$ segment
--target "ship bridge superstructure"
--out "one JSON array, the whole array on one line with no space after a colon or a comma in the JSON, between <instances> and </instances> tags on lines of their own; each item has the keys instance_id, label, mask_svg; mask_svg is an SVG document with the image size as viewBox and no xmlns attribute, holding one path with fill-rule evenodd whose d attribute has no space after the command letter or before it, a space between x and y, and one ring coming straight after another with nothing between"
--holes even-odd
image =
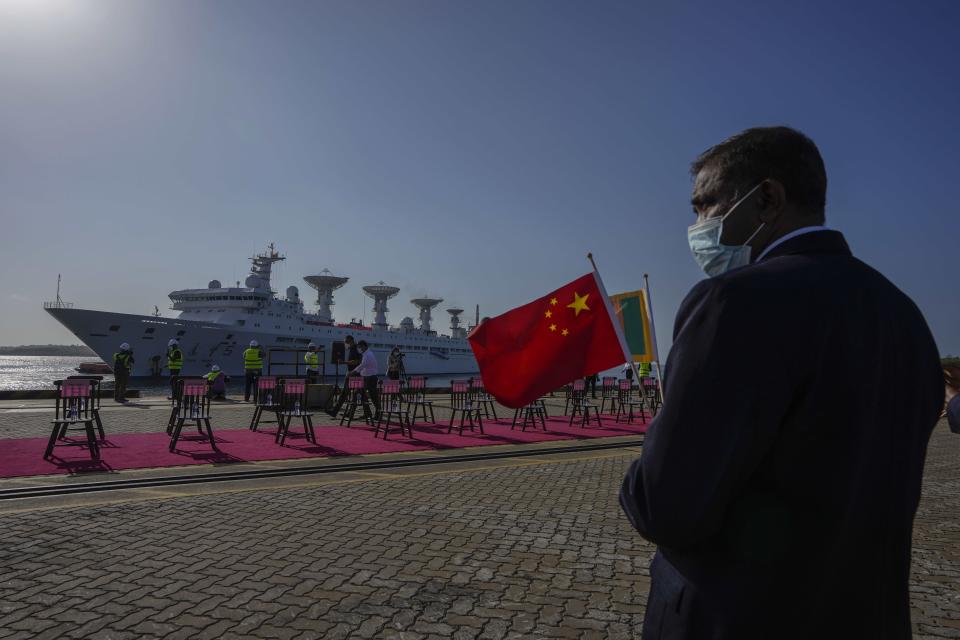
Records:
<instances>
[{"instance_id":1,"label":"ship bridge superstructure","mask_svg":"<svg viewBox=\"0 0 960 640\"><path fill-rule=\"evenodd\" d=\"M278 298L271 287L272 264L286 259L280 255L271 244L266 252L252 256L250 273L245 280L245 287L225 287L217 280L210 281L206 289L187 289L175 291L169 294L172 309L181 311L180 318L226 323L237 320L236 315L242 320L244 315L281 313L292 314L303 314L303 305L295 286L288 288L286 299ZM227 314L220 317L211 317L210 314Z\"/></svg>"}]
</instances>

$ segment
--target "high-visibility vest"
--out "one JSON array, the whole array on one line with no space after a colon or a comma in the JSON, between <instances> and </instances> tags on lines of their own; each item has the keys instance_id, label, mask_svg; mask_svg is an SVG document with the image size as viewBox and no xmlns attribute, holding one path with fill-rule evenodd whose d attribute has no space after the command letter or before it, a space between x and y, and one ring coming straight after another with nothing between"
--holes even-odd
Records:
<instances>
[{"instance_id":1,"label":"high-visibility vest","mask_svg":"<svg viewBox=\"0 0 960 640\"><path fill-rule=\"evenodd\" d=\"M182 369L183 365L183 353L177 346L168 351L167 356L167 366L170 371L178 371Z\"/></svg>"},{"instance_id":2,"label":"high-visibility vest","mask_svg":"<svg viewBox=\"0 0 960 640\"><path fill-rule=\"evenodd\" d=\"M642 362L637 364L640 377L650 377L651 371L651 364L646 362Z\"/></svg>"},{"instance_id":3,"label":"high-visibility vest","mask_svg":"<svg viewBox=\"0 0 960 640\"><path fill-rule=\"evenodd\" d=\"M218 371L214 372L209 372L206 376L208 383L212 384L219 376L223 375L223 371Z\"/></svg>"},{"instance_id":4,"label":"high-visibility vest","mask_svg":"<svg viewBox=\"0 0 960 640\"><path fill-rule=\"evenodd\" d=\"M132 369L132 358L130 352L119 352L114 354L113 358L115 364L115 368L122 367L128 370L128 371Z\"/></svg>"},{"instance_id":5,"label":"high-visibility vest","mask_svg":"<svg viewBox=\"0 0 960 640\"><path fill-rule=\"evenodd\" d=\"M319 357L318 353L314 352L307 352L304 357L304 360L307 366L308 370L317 371L319 366Z\"/></svg>"},{"instance_id":6,"label":"high-visibility vest","mask_svg":"<svg viewBox=\"0 0 960 640\"><path fill-rule=\"evenodd\" d=\"M259 347L250 347L243 352L244 364L244 368L247 370L257 370L262 369L263 365L262 353Z\"/></svg>"}]
</instances>

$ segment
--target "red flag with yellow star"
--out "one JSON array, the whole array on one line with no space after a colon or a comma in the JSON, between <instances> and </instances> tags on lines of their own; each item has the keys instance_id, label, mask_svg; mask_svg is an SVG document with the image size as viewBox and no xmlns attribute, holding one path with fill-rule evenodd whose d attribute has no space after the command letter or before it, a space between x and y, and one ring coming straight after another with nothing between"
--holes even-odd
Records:
<instances>
[{"instance_id":1,"label":"red flag with yellow star","mask_svg":"<svg viewBox=\"0 0 960 640\"><path fill-rule=\"evenodd\" d=\"M483 322L471 332L468 338L480 368L485 387L499 402L511 408L521 407L575 380L622 364L628 360L626 348L615 326L612 309L601 282L595 273L590 273L530 303Z\"/></svg>"}]
</instances>

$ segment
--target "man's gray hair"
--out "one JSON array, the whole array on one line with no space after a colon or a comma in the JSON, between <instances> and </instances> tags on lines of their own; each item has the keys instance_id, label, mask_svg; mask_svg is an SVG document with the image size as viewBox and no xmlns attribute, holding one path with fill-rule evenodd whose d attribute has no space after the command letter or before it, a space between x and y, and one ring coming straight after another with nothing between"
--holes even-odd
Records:
<instances>
[{"instance_id":1,"label":"man's gray hair","mask_svg":"<svg viewBox=\"0 0 960 640\"><path fill-rule=\"evenodd\" d=\"M752 128L735 135L703 152L691 165L691 173L694 177L707 167L718 170L724 181L733 187L740 196L748 190L765 179L775 179L784 186L787 201L820 216L824 215L826 200L827 176L822 158L815 143L803 133L786 126Z\"/></svg>"}]
</instances>

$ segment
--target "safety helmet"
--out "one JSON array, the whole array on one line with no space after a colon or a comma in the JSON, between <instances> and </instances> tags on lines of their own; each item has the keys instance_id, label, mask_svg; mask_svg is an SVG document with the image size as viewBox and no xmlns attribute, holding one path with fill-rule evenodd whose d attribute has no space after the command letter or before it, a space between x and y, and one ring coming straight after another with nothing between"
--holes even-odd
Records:
<instances>
[{"instance_id":1,"label":"safety helmet","mask_svg":"<svg viewBox=\"0 0 960 640\"><path fill-rule=\"evenodd\" d=\"M215 364L214 364L211 369L211 370L215 372L219 372L221 368L220 367L219 365Z\"/></svg>"},{"instance_id":2,"label":"safety helmet","mask_svg":"<svg viewBox=\"0 0 960 640\"><path fill-rule=\"evenodd\" d=\"M173 338L168 341L168 347L172 347L178 345L178 343L177 339Z\"/></svg>"},{"instance_id":3,"label":"safety helmet","mask_svg":"<svg viewBox=\"0 0 960 640\"><path fill-rule=\"evenodd\" d=\"M316 344L311 342L311 343L308 344L308 349L309 349L313 350L317 348L317 346Z\"/></svg>"},{"instance_id":4,"label":"safety helmet","mask_svg":"<svg viewBox=\"0 0 960 640\"><path fill-rule=\"evenodd\" d=\"M120 345L120 350L123 351L129 351L130 347L129 343L125 342Z\"/></svg>"},{"instance_id":5,"label":"safety helmet","mask_svg":"<svg viewBox=\"0 0 960 640\"><path fill-rule=\"evenodd\" d=\"M251 340L249 344L250 347L253 348L258 347L259 345L258 341L254 340Z\"/></svg>"}]
</instances>

